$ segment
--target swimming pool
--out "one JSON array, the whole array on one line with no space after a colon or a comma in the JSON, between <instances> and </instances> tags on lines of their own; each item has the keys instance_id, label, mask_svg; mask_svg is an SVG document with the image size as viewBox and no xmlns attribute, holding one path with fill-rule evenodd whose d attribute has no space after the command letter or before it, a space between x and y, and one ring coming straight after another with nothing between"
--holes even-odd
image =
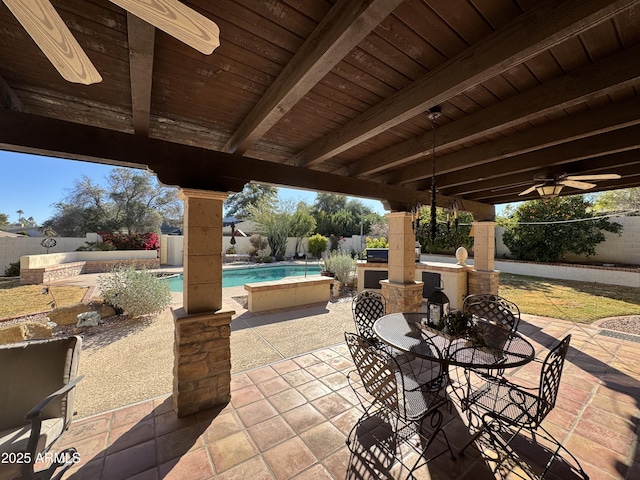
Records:
<instances>
[{"instance_id":1,"label":"swimming pool","mask_svg":"<svg viewBox=\"0 0 640 480\"><path fill-rule=\"evenodd\" d=\"M280 279L289 276L305 276L305 265L281 265L279 266L269 266L223 269L222 280L222 287L242 286L247 283L257 283ZM181 275L167 279L172 292L183 292L183 279ZM306 265L306 271L307 275L320 274L321 268L316 265Z\"/></svg>"}]
</instances>

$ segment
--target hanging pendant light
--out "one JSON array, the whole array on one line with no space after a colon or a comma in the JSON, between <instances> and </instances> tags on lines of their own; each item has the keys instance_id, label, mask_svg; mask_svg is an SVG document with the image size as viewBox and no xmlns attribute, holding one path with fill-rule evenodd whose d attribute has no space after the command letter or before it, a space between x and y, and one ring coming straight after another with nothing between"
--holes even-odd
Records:
<instances>
[{"instance_id":1,"label":"hanging pendant light","mask_svg":"<svg viewBox=\"0 0 640 480\"><path fill-rule=\"evenodd\" d=\"M431 191L430 229L430 238L432 243L434 242L437 236L436 207L436 193L437 193L435 176L436 176L435 158L436 148L436 120L442 116L442 112L440 106L434 106L428 110L427 117L431 122L433 135L432 144L432 168Z\"/></svg>"}]
</instances>

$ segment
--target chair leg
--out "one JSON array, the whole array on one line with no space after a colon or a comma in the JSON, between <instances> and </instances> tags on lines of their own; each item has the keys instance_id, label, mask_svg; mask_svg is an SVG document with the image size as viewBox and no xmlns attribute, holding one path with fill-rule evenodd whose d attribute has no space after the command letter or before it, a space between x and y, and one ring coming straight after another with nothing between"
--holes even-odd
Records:
<instances>
[{"instance_id":1,"label":"chair leg","mask_svg":"<svg viewBox=\"0 0 640 480\"><path fill-rule=\"evenodd\" d=\"M583 469L577 458L548 431L542 425L538 425L538 430L542 430L545 435L539 435L557 446L546 466L540 478L544 478L555 459L560 458L564 458L558 453L562 450L570 457L574 465L570 465L571 469L585 480L589 480L589 477Z\"/></svg>"}]
</instances>

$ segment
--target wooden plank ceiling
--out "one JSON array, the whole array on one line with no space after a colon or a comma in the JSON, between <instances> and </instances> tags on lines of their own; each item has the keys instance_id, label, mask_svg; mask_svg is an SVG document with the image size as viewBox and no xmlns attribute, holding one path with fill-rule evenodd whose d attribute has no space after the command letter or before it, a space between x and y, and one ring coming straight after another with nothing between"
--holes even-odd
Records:
<instances>
[{"instance_id":1,"label":"wooden plank ceiling","mask_svg":"<svg viewBox=\"0 0 640 480\"><path fill-rule=\"evenodd\" d=\"M383 199L394 209L408 208L416 201L428 202L435 148L435 178L441 206L457 198L459 205L490 218L492 205L537 197L517 195L544 177L571 174L619 173L621 179L596 181L592 192L640 185L638 154L640 139L640 0L539 0L230 0L182 2L214 21L220 27L220 46L210 55L204 55L106 0L63 0L51 2L104 80L88 86L65 82L7 8L0 2L0 148L123 165L146 165L166 183L197 188L236 190L249 180ZM435 138L426 111L437 104L444 114L437 120ZM561 194L578 193L567 186Z\"/></svg>"}]
</instances>

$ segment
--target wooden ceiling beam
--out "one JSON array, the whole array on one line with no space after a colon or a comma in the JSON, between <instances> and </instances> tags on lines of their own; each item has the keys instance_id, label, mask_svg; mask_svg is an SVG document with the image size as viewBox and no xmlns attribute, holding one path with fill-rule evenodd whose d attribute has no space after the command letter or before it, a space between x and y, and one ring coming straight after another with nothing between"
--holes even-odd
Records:
<instances>
[{"instance_id":1,"label":"wooden ceiling beam","mask_svg":"<svg viewBox=\"0 0 640 480\"><path fill-rule=\"evenodd\" d=\"M127 23L129 50L130 80L134 134L148 137L150 125L151 95L153 71L153 65L155 34L155 27L131 13L127 13Z\"/></svg>"},{"instance_id":2,"label":"wooden ceiling beam","mask_svg":"<svg viewBox=\"0 0 640 480\"><path fill-rule=\"evenodd\" d=\"M224 146L226 152L243 154L254 144L328 73L363 39L403 1L401 0L339 0L331 9L285 67L267 92L262 97Z\"/></svg>"},{"instance_id":3,"label":"wooden ceiling beam","mask_svg":"<svg viewBox=\"0 0 640 480\"><path fill-rule=\"evenodd\" d=\"M479 84L576 35L605 21L640 2L640 0L602 0L572 1L548 1L519 16L510 24L481 41L347 123L344 127L330 133L289 159L287 163L299 166L315 166L340 153L422 113L432 106L440 104L473 86Z\"/></svg>"},{"instance_id":4,"label":"wooden ceiling beam","mask_svg":"<svg viewBox=\"0 0 640 480\"><path fill-rule=\"evenodd\" d=\"M640 77L640 47L635 47L597 63L582 68L441 127L436 132L436 151L458 145L507 128L512 127L554 112L580 104L594 97L637 81ZM566 134L566 141L597 133L602 129L606 130L606 120L587 113L577 117L575 121L571 118L543 126L521 134L515 134L479 147L475 147L443 157L437 157L436 162L445 169L437 173L445 173L462 167L481 164L498 158L541 148L560 142ZM369 157L372 165L364 168L365 160L358 162L351 169L352 174L380 170L384 157L390 166L397 166L428 153L432 149L433 134L429 132ZM417 164L383 176L382 181L393 184L403 184L431 176L431 164ZM619 128L618 124L624 125L635 114L623 104L615 108L621 112L608 112L603 114L610 118L611 128ZM561 123L569 130L567 134L562 130L554 131L554 123ZM588 123L593 123L594 132L590 134ZM587 123L581 129L578 125L581 121ZM583 116L592 120L579 120ZM502 156L501 151L509 152ZM474 154L465 154L473 150Z\"/></svg>"},{"instance_id":5,"label":"wooden ceiling beam","mask_svg":"<svg viewBox=\"0 0 640 480\"><path fill-rule=\"evenodd\" d=\"M464 185L525 172L538 172L553 171L559 169L554 167L581 160L640 148L640 126L636 125L607 133L557 145L541 150L528 153L507 159L499 160L489 164L481 165L437 176L436 183L439 189L443 189L450 195L458 195L465 189Z\"/></svg>"},{"instance_id":6,"label":"wooden ceiling beam","mask_svg":"<svg viewBox=\"0 0 640 480\"><path fill-rule=\"evenodd\" d=\"M616 173L624 176L629 174L632 169L639 173L638 168L640 162L637 149L623 152L591 158L554 167L549 173L552 175L565 173L578 175L583 174ZM446 194L462 195L473 198L495 194L505 193L516 194L537 183L542 183L535 180L532 172L528 171L509 176L509 185L505 185L505 177L497 177L485 181L481 180L455 188L449 189L443 188ZM599 186L603 181L595 181Z\"/></svg>"},{"instance_id":7,"label":"wooden ceiling beam","mask_svg":"<svg viewBox=\"0 0 640 480\"><path fill-rule=\"evenodd\" d=\"M0 106L7 109L19 112L25 112L27 111L23 104L15 92L2 76L0 76Z\"/></svg>"},{"instance_id":8,"label":"wooden ceiling beam","mask_svg":"<svg viewBox=\"0 0 640 480\"><path fill-rule=\"evenodd\" d=\"M157 173L160 181L168 185L219 191L239 191L245 183L252 181L382 200L395 208L409 210L418 203L427 204L429 193L406 188L379 184L374 182L265 161L237 155L145 137L33 115L4 110L0 110L0 149L39 155L148 169ZM469 206L488 215L494 210L492 206L469 202Z\"/></svg>"}]
</instances>

